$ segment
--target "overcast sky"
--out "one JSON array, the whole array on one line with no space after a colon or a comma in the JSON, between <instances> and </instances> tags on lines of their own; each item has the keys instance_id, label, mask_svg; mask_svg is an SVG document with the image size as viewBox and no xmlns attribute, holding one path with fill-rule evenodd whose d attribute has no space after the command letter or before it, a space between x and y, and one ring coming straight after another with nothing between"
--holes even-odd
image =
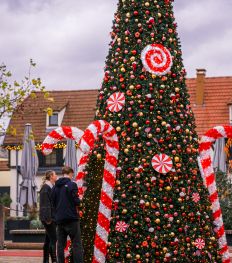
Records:
<instances>
[{"instance_id":1,"label":"overcast sky","mask_svg":"<svg viewBox=\"0 0 232 263\"><path fill-rule=\"evenodd\" d=\"M33 58L37 63L36 76L40 76L48 89L93 89L100 87L103 75L103 70L110 40L109 33L111 29L113 16L117 5L117 0L0 0L0 63L4 62L13 73L17 80L22 79L28 68L29 59ZM207 76L232 76L232 0L175 0L175 15L178 25L178 30L182 45L184 62L189 77L195 76L195 69L200 67L207 68Z\"/></svg>"}]
</instances>

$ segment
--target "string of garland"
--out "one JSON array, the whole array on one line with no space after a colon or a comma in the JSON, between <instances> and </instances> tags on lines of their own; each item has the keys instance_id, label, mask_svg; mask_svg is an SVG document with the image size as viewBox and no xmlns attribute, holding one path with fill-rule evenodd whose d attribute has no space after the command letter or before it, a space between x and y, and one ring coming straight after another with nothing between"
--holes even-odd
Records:
<instances>
[{"instance_id":1,"label":"string of garland","mask_svg":"<svg viewBox=\"0 0 232 263\"><path fill-rule=\"evenodd\" d=\"M8 146L3 146L3 149L11 151L14 150L21 150L23 149L23 145L6 145ZM64 149L68 146L67 145L66 143L59 143L54 145L54 149ZM35 149L41 151L42 149L42 144L38 144L40 143L36 144ZM79 146L80 145L76 144L76 148L79 148Z\"/></svg>"}]
</instances>

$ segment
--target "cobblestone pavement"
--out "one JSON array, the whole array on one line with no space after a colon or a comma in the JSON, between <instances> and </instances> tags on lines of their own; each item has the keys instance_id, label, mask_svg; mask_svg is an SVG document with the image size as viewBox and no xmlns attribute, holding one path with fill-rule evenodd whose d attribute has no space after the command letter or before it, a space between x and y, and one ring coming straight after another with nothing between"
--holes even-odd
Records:
<instances>
[{"instance_id":1,"label":"cobblestone pavement","mask_svg":"<svg viewBox=\"0 0 232 263\"><path fill-rule=\"evenodd\" d=\"M42 263L42 258L36 257L0 257L0 262L3 263Z\"/></svg>"}]
</instances>

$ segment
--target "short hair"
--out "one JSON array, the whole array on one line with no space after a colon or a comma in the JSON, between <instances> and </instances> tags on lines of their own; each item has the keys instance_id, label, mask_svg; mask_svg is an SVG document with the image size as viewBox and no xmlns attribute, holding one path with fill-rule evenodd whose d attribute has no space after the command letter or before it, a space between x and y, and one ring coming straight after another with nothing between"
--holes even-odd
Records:
<instances>
[{"instance_id":1,"label":"short hair","mask_svg":"<svg viewBox=\"0 0 232 263\"><path fill-rule=\"evenodd\" d=\"M71 167L65 166L62 168L62 175L67 174L74 173L74 171Z\"/></svg>"}]
</instances>

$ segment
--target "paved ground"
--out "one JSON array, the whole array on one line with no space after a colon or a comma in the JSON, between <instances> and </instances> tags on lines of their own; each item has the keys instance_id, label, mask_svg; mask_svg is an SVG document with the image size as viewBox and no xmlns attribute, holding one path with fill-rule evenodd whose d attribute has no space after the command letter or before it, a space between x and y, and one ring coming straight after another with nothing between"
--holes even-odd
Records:
<instances>
[{"instance_id":1,"label":"paved ground","mask_svg":"<svg viewBox=\"0 0 232 263\"><path fill-rule=\"evenodd\" d=\"M1 257L0 255L0 262L3 263L17 263L15 262L20 263L42 263L42 258L36 257L38 258L32 257L19 257L21 258L13 257Z\"/></svg>"},{"instance_id":2,"label":"paved ground","mask_svg":"<svg viewBox=\"0 0 232 263\"><path fill-rule=\"evenodd\" d=\"M42 251L28 250L0 250L0 263L42 263ZM232 257L232 247L230 250L231 255ZM231 259L232 261L232 258Z\"/></svg>"},{"instance_id":3,"label":"paved ground","mask_svg":"<svg viewBox=\"0 0 232 263\"><path fill-rule=\"evenodd\" d=\"M41 263L42 261L42 251L28 250L0 250L0 262L3 263Z\"/></svg>"}]
</instances>

